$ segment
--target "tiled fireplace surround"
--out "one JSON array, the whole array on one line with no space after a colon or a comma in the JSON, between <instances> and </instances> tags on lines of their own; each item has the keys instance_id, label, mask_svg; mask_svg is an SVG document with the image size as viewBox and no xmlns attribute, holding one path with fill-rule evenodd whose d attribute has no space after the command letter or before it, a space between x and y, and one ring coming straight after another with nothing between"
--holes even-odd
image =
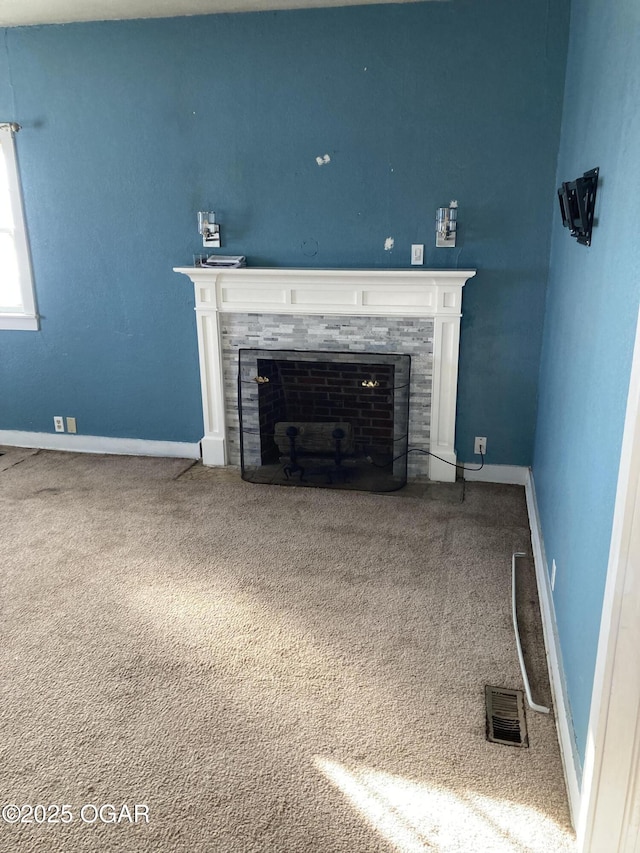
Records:
<instances>
[{"instance_id":1,"label":"tiled fireplace surround","mask_svg":"<svg viewBox=\"0 0 640 853\"><path fill-rule=\"evenodd\" d=\"M340 270L175 268L190 278L195 288L198 342L205 435L201 442L204 465L240 464L237 400L238 349L245 347L262 349L405 353L411 355L409 446L430 451L450 463L456 463L454 441L462 287L475 274L475 270ZM455 467L430 456L409 454L408 479L424 478L452 482L455 478Z\"/></svg>"}]
</instances>

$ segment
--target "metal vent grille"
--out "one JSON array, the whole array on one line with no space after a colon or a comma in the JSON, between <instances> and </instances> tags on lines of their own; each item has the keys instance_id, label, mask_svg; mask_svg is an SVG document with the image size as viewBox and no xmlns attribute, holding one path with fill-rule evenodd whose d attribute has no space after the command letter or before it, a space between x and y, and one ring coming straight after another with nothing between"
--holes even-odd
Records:
<instances>
[{"instance_id":1,"label":"metal vent grille","mask_svg":"<svg viewBox=\"0 0 640 853\"><path fill-rule=\"evenodd\" d=\"M485 686L487 733L487 739L491 742L520 747L529 747L522 691L490 686Z\"/></svg>"}]
</instances>

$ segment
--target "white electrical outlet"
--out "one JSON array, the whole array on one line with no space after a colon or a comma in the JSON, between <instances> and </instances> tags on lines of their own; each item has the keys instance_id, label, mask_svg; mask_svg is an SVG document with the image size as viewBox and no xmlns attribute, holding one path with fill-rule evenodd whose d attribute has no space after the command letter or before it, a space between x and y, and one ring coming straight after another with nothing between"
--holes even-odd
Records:
<instances>
[{"instance_id":1,"label":"white electrical outlet","mask_svg":"<svg viewBox=\"0 0 640 853\"><path fill-rule=\"evenodd\" d=\"M554 558L552 561L552 563L551 580L550 581L552 593L554 591L556 578L556 563Z\"/></svg>"},{"instance_id":2,"label":"white electrical outlet","mask_svg":"<svg viewBox=\"0 0 640 853\"><path fill-rule=\"evenodd\" d=\"M64 422L64 418L61 416L54 416L53 420L54 422L54 427L56 432L65 432Z\"/></svg>"},{"instance_id":3,"label":"white electrical outlet","mask_svg":"<svg viewBox=\"0 0 640 853\"><path fill-rule=\"evenodd\" d=\"M488 438L484 437L476 436L474 444L474 454L479 455L486 455L487 439Z\"/></svg>"},{"instance_id":4,"label":"white electrical outlet","mask_svg":"<svg viewBox=\"0 0 640 853\"><path fill-rule=\"evenodd\" d=\"M76 421L76 417L67 417L66 420L67 432L75 434L77 432Z\"/></svg>"},{"instance_id":5,"label":"white electrical outlet","mask_svg":"<svg viewBox=\"0 0 640 853\"><path fill-rule=\"evenodd\" d=\"M411 249L411 265L423 265L424 261L424 244L412 244Z\"/></svg>"}]
</instances>

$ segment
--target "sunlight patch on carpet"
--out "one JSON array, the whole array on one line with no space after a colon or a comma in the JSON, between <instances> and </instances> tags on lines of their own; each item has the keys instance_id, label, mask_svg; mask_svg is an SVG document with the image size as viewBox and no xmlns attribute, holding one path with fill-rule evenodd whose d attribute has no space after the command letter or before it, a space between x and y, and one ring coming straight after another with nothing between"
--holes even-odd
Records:
<instances>
[{"instance_id":1,"label":"sunlight patch on carpet","mask_svg":"<svg viewBox=\"0 0 640 853\"><path fill-rule=\"evenodd\" d=\"M551 850L564 848L571 837L551 819L530 808L515 802L488 797L469 791L456 792L441 787L437 788L363 766L349 766L315 755L314 765L331 783L341 791L366 821L398 851L405 853L423 853L427 851L447 851L490 850L502 853L520 853L524 849L537 853L547 853Z\"/></svg>"}]
</instances>

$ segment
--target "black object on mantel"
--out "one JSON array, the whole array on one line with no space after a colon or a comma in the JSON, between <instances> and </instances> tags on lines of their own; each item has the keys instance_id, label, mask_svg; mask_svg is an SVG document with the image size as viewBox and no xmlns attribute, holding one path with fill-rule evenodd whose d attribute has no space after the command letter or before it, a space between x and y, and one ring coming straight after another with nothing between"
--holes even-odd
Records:
<instances>
[{"instance_id":1,"label":"black object on mantel","mask_svg":"<svg viewBox=\"0 0 640 853\"><path fill-rule=\"evenodd\" d=\"M562 218L564 226L569 228L571 235L577 238L578 243L589 246L591 241L599 168L594 168L572 182L563 182L558 191L558 195Z\"/></svg>"}]
</instances>

